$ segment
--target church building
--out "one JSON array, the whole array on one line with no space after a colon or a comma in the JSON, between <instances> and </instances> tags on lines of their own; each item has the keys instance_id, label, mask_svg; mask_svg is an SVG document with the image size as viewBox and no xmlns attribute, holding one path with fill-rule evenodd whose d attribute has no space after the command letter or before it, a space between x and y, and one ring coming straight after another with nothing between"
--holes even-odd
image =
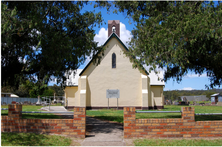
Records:
<instances>
[{"instance_id":1,"label":"church building","mask_svg":"<svg viewBox=\"0 0 222 147\"><path fill-rule=\"evenodd\" d=\"M123 107L130 107L128 106L136 107L136 109L161 109L164 107L164 103L163 88L165 84L164 82L158 80L158 76L154 73L148 74L146 70L140 71L136 68L137 69L133 68L129 58L124 54L124 51L128 51L127 47L124 44L120 39L120 20L108 20L108 38L102 47L105 47L104 54L99 65L94 65L93 63L94 57L82 71L78 69L77 74L75 77L76 82L75 85L70 85L66 86L65 91L66 105L68 108L72 108L76 106L85 107L88 109L93 109L114 108L123 109ZM163 75L159 73L159 77L163 78Z\"/></svg>"}]
</instances>

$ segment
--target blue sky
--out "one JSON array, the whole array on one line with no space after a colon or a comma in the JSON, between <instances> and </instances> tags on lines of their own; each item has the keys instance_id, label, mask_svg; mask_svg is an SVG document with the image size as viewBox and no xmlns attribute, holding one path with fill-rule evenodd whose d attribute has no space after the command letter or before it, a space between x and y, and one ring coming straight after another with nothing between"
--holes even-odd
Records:
<instances>
[{"instance_id":1,"label":"blue sky","mask_svg":"<svg viewBox=\"0 0 222 147\"><path fill-rule=\"evenodd\" d=\"M120 14L113 14L112 12L108 13L107 14L107 10L103 8L98 8L94 9L93 6L94 5L88 5L83 8L82 12L89 11L93 11L93 9L96 13L101 12L103 18L105 23L107 24L103 24L100 28L96 27L94 27L96 35L94 39L95 41L99 42L99 45L101 45L105 42L108 37L107 32L108 24L108 20L120 20L121 24L120 29L120 39L125 43L128 41L131 36L130 32L135 28L135 23L130 23L128 18L126 18L126 15L122 13ZM200 77L197 75L193 73L189 72L187 76L184 77L182 81L178 84L177 82L172 79L166 82L164 90L190 90L194 89L198 90L205 89L205 85L210 83L209 79L206 76L206 74L201 75ZM90 61L88 60L84 63L86 64L81 65L79 69L83 69L87 64ZM219 87L214 87L217 88Z\"/></svg>"}]
</instances>

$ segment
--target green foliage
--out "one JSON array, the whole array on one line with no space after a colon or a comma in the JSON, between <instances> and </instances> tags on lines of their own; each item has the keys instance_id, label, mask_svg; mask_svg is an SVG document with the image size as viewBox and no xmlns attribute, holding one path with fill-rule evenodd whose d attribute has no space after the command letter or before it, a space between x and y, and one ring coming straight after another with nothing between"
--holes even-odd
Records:
<instances>
[{"instance_id":1,"label":"green foliage","mask_svg":"<svg viewBox=\"0 0 222 147\"><path fill-rule=\"evenodd\" d=\"M53 96L55 92L53 89L47 88L49 89L45 89L42 95L45 96Z\"/></svg>"},{"instance_id":2,"label":"green foliage","mask_svg":"<svg viewBox=\"0 0 222 147\"><path fill-rule=\"evenodd\" d=\"M95 31L92 28L97 25L100 26L102 22L101 13L96 13L88 11L80 13L83 7L88 2L78 1L58 1L60 2L53 1L47 2L43 1L35 2L18 2L14 1L7 2L3 1L1 4L1 12L2 16L1 23L1 33L2 37L1 44L1 60L2 78L1 83L3 87L9 85L18 88L20 84L27 80L33 81L38 89L36 89L31 92L32 95L39 94L44 91L44 87L52 78L52 77L56 79L58 83L62 84L66 77L64 76L67 71L77 69L85 61L87 56L94 55L103 48L97 47L97 42L94 42Z\"/></svg>"},{"instance_id":3,"label":"green foliage","mask_svg":"<svg viewBox=\"0 0 222 147\"><path fill-rule=\"evenodd\" d=\"M26 81L19 85L18 89L14 88L16 87L6 86L2 86L1 89L2 92L11 93L13 93L19 96L20 97L27 97L36 98L40 95L41 96L54 96L54 92L56 96L64 96L64 92L63 88L65 87L55 85L53 86L47 86L46 84L42 85L37 85L41 83L36 83L29 81L31 80L26 80Z\"/></svg>"},{"instance_id":4,"label":"green foliage","mask_svg":"<svg viewBox=\"0 0 222 147\"><path fill-rule=\"evenodd\" d=\"M205 139L136 139L135 141L134 139L135 146L221 146L222 142L222 140L220 139L209 139L211 140Z\"/></svg>"},{"instance_id":5,"label":"green foliage","mask_svg":"<svg viewBox=\"0 0 222 147\"><path fill-rule=\"evenodd\" d=\"M10 133L2 132L1 135L1 145L4 146L68 146L71 144L72 140L72 139L63 136L51 135L40 134L28 133Z\"/></svg>"},{"instance_id":6,"label":"green foliage","mask_svg":"<svg viewBox=\"0 0 222 147\"><path fill-rule=\"evenodd\" d=\"M55 84L52 86L47 87L53 90L54 90L56 96L64 96L64 87L58 86Z\"/></svg>"},{"instance_id":7,"label":"green foliage","mask_svg":"<svg viewBox=\"0 0 222 147\"><path fill-rule=\"evenodd\" d=\"M136 26L132 32L133 37L132 38L129 47L129 52L125 52L133 63L133 67L141 69L143 64L150 66L149 71L154 70L155 72L157 68L161 68L165 70L164 80L166 81L171 78L177 80L178 82L182 80L182 77L186 75L188 71L192 71L200 75L206 72L210 80L210 87L219 86L222 84L222 65L221 61L222 55L222 30L221 26L222 22L222 4L220 0L216 6L212 1L169 1L162 2L156 1L132 1L128 2L118 1L113 2L113 3L119 12L123 12L130 18L136 22ZM111 8L111 2L102 2L100 6L106 6L107 8Z\"/></svg>"},{"instance_id":8,"label":"green foliage","mask_svg":"<svg viewBox=\"0 0 222 147\"><path fill-rule=\"evenodd\" d=\"M14 87L9 86L1 86L1 92L12 93L16 90L13 88Z\"/></svg>"}]
</instances>

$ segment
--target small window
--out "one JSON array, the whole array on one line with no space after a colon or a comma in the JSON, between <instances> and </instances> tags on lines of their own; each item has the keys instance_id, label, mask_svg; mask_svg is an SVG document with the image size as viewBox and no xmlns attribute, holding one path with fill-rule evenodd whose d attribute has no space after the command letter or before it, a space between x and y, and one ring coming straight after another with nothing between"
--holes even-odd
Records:
<instances>
[{"instance_id":1,"label":"small window","mask_svg":"<svg viewBox=\"0 0 222 147\"><path fill-rule=\"evenodd\" d=\"M116 32L116 27L114 25L112 28L112 32Z\"/></svg>"},{"instance_id":2,"label":"small window","mask_svg":"<svg viewBox=\"0 0 222 147\"><path fill-rule=\"evenodd\" d=\"M116 68L116 54L114 52L112 55L112 68Z\"/></svg>"}]
</instances>

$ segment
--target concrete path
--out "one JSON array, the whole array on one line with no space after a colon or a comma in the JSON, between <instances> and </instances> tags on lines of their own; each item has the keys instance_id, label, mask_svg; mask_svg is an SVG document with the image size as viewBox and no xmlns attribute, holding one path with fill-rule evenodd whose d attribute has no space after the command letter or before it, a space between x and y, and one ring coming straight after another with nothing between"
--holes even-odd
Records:
<instances>
[{"instance_id":1,"label":"concrete path","mask_svg":"<svg viewBox=\"0 0 222 147\"><path fill-rule=\"evenodd\" d=\"M81 146L125 146L125 143L123 137L123 125L121 124L111 122L107 121L103 121L95 118L90 117L86 117L86 137L82 143L81 142ZM40 108L43 110L50 111L67 111L63 106L50 106L50 110L49 110L49 106L48 106ZM67 114L63 114L61 115L66 115L66 117L73 118L73 115Z\"/></svg>"},{"instance_id":2,"label":"concrete path","mask_svg":"<svg viewBox=\"0 0 222 147\"><path fill-rule=\"evenodd\" d=\"M107 121L104 121L89 117L87 117L86 120L86 136L85 140L80 144L83 146L124 146L125 144L123 138L123 125L115 123L111 123Z\"/></svg>"},{"instance_id":3,"label":"concrete path","mask_svg":"<svg viewBox=\"0 0 222 147\"><path fill-rule=\"evenodd\" d=\"M50 108L49 110L49 106L44 106L46 107L42 107L41 110L52 111L59 111L63 112L68 111L63 107L65 106L50 106Z\"/></svg>"}]
</instances>

